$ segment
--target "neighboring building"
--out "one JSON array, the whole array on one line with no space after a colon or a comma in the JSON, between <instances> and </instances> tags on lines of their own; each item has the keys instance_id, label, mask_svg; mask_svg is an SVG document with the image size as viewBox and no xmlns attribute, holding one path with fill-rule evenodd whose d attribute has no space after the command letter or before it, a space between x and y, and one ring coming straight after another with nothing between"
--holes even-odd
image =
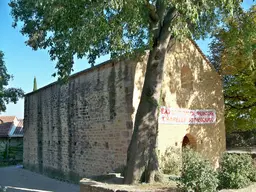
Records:
<instances>
[{"instance_id":1,"label":"neighboring building","mask_svg":"<svg viewBox=\"0 0 256 192\"><path fill-rule=\"evenodd\" d=\"M124 60L119 62L115 61L108 61L97 66L83 71L71 76L67 84L53 83L26 95L25 100L24 167L33 170L50 175L71 180L76 180L82 177L99 175L120 169L125 165L127 149L131 138L134 120L141 94L146 68L147 54L139 61ZM169 49L166 57L161 97L161 112L159 118L159 128L158 149L162 154L168 146L180 148L187 145L191 145L199 152L211 160L216 167L220 156L225 149L224 103L222 89L222 82L219 76L194 42L188 41L181 43L176 41Z\"/></svg>"},{"instance_id":2,"label":"neighboring building","mask_svg":"<svg viewBox=\"0 0 256 192\"><path fill-rule=\"evenodd\" d=\"M0 116L0 161L22 161L23 159L23 120L19 119L18 119L14 116Z\"/></svg>"}]
</instances>

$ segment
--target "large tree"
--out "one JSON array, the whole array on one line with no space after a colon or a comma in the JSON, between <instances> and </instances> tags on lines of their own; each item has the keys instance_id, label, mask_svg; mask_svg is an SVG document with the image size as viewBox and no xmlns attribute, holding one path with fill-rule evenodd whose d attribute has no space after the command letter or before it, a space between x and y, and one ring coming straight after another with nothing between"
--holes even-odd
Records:
<instances>
[{"instance_id":1,"label":"large tree","mask_svg":"<svg viewBox=\"0 0 256 192\"><path fill-rule=\"evenodd\" d=\"M6 109L6 104L8 104L10 102L16 103L20 97L21 98L23 95L23 91L20 89L12 88L8 88L8 85L9 81L12 77L12 76L8 74L5 64L4 59L4 54L1 50L0 52L0 112L4 112Z\"/></svg>"},{"instance_id":2,"label":"large tree","mask_svg":"<svg viewBox=\"0 0 256 192\"><path fill-rule=\"evenodd\" d=\"M236 12L233 17L226 18L226 22L216 33L210 46L211 50L210 59L213 65L223 78L223 82L226 111L226 127L228 132L233 131L255 129L256 117L256 40L256 6L254 5L247 11L240 9Z\"/></svg>"},{"instance_id":3,"label":"large tree","mask_svg":"<svg viewBox=\"0 0 256 192\"><path fill-rule=\"evenodd\" d=\"M39 0L35 1L31 0L11 0L10 5L12 9L12 15L14 19L14 27L18 22L22 23L21 33L28 36L27 45L31 46L35 50L39 48L48 49L51 59L57 59L57 75L62 78L68 76L72 70L74 57L82 58L86 56L91 64L93 65L96 58L105 54L110 54L112 58L122 55L130 56L136 53L142 53L146 49L150 49L141 99L137 110L131 142L129 146L127 158L127 166L125 176L125 183L135 183L141 181L149 182L154 181L155 174L158 170L158 160L156 152L156 143L158 128L158 103L160 96L164 62L167 49L167 47L173 39L196 38L204 37L208 33L212 32L223 16L229 14L239 6L241 0L185 0L96 0Z\"/></svg>"}]
</instances>

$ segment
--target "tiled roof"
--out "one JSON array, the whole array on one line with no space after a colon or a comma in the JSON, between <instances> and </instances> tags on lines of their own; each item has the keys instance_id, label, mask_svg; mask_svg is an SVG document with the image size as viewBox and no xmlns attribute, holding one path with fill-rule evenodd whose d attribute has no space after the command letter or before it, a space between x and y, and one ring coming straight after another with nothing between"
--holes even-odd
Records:
<instances>
[{"instance_id":1,"label":"tiled roof","mask_svg":"<svg viewBox=\"0 0 256 192\"><path fill-rule=\"evenodd\" d=\"M19 121L18 125L16 127L15 131L13 132L13 136L18 135L23 135L24 134L23 123L23 119L19 119L18 121Z\"/></svg>"},{"instance_id":2,"label":"tiled roof","mask_svg":"<svg viewBox=\"0 0 256 192\"><path fill-rule=\"evenodd\" d=\"M15 116L0 116L0 137L19 137L23 136L24 131L23 126L23 119L18 119L18 122L17 119Z\"/></svg>"},{"instance_id":3,"label":"tiled roof","mask_svg":"<svg viewBox=\"0 0 256 192\"><path fill-rule=\"evenodd\" d=\"M9 135L9 133L12 127L13 123L11 122L8 122L0 124L0 137L8 137Z\"/></svg>"},{"instance_id":4,"label":"tiled roof","mask_svg":"<svg viewBox=\"0 0 256 192\"><path fill-rule=\"evenodd\" d=\"M3 123L9 122L13 122L15 118L15 116L0 116L0 124Z\"/></svg>"}]
</instances>

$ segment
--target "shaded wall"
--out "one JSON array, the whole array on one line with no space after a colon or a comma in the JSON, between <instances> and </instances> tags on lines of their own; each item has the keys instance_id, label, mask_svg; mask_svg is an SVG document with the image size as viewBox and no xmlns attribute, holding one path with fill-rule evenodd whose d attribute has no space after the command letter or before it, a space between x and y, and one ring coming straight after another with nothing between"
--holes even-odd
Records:
<instances>
[{"instance_id":1,"label":"shaded wall","mask_svg":"<svg viewBox=\"0 0 256 192\"><path fill-rule=\"evenodd\" d=\"M25 114L24 125L25 129L24 138L24 167L42 173L59 178L77 181L80 177L98 175L111 171L123 168L126 161L126 154L132 131L132 122L131 115L133 111L132 102L135 63L127 62L115 63L111 61L99 66L74 75L70 80L68 84L62 85L55 83L25 96Z\"/></svg>"}]
</instances>

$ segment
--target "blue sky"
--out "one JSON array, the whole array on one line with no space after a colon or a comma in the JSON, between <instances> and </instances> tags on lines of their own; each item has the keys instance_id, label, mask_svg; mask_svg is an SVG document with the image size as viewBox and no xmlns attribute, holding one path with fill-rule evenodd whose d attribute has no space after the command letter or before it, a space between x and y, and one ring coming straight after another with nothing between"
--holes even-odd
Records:
<instances>
[{"instance_id":1,"label":"blue sky","mask_svg":"<svg viewBox=\"0 0 256 192\"><path fill-rule=\"evenodd\" d=\"M0 50L4 51L6 65L8 72L14 76L14 79L10 83L10 87L18 87L23 89L27 93L32 91L33 87L33 81L34 75L37 79L37 87L39 88L44 86L56 80L56 79L51 76L55 71L55 62L51 61L47 51L43 50L34 51L29 47L25 45L26 37L22 36L18 29L12 28L12 18L10 15L10 9L8 5L9 0L0 0ZM7 109L5 113L1 113L1 115L14 115L19 118L23 118L24 110L24 100L22 99L16 104L8 104ZM90 67L86 60L75 60L74 73ZM206 55L208 51L208 44L211 40L207 39L205 41L201 40L197 42ZM253 0L244 0L243 7L247 9L253 4ZM107 59L105 57L98 59L97 64Z\"/></svg>"}]
</instances>

